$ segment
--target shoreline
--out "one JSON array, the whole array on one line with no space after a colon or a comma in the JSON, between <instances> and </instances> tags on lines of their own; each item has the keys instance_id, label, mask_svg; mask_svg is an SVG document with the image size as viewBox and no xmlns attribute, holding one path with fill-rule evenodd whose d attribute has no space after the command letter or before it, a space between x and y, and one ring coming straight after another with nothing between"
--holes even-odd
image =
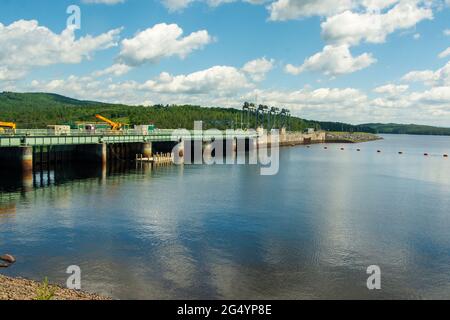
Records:
<instances>
[{"instance_id":1,"label":"shoreline","mask_svg":"<svg viewBox=\"0 0 450 320\"><path fill-rule=\"evenodd\" d=\"M112 300L111 298L92 293L68 289L57 285L49 284L48 287L48 291L52 293L48 299L41 299L39 292L42 291L43 283L18 277L10 277L0 274L0 300L97 300L101 301L108 300Z\"/></svg>"},{"instance_id":2,"label":"shoreline","mask_svg":"<svg viewBox=\"0 0 450 320\"><path fill-rule=\"evenodd\" d=\"M383 138L375 134L369 133L363 133L357 132L359 133L339 132L327 132L326 134L326 138L325 143L361 143L375 141L383 140Z\"/></svg>"}]
</instances>

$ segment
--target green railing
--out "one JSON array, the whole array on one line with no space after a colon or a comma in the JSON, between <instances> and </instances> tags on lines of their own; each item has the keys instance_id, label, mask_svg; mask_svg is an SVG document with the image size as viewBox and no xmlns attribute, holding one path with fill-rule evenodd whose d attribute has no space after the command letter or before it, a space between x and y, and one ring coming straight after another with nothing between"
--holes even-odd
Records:
<instances>
[{"instance_id":1,"label":"green railing","mask_svg":"<svg viewBox=\"0 0 450 320\"><path fill-rule=\"evenodd\" d=\"M2 133L0 136L0 147L31 146L73 145L106 143L110 144L119 143L148 142L160 142L186 140L190 139L195 140L211 141L212 139L217 138L214 134L209 133L205 131L201 134L195 133L189 131L184 134L176 134L175 130L157 130L146 135L134 130L115 131L105 130L92 132L73 130L68 135L57 135L49 133L47 130L17 130L15 134ZM241 132L234 135L238 138L256 138L255 132ZM226 137L225 132L222 132L223 137Z\"/></svg>"}]
</instances>

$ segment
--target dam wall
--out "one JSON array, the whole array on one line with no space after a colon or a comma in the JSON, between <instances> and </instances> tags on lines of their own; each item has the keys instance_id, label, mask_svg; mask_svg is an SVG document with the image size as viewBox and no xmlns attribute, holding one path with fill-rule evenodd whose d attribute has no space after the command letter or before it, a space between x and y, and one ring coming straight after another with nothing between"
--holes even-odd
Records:
<instances>
[{"instance_id":1,"label":"dam wall","mask_svg":"<svg viewBox=\"0 0 450 320\"><path fill-rule=\"evenodd\" d=\"M317 143L326 143L326 131L318 131L309 133L295 132L287 132L281 131L279 136L280 140L280 146L288 146L305 145ZM258 140L258 146L263 146L265 145L270 146L272 141L271 135L261 135L260 133L260 137Z\"/></svg>"}]
</instances>

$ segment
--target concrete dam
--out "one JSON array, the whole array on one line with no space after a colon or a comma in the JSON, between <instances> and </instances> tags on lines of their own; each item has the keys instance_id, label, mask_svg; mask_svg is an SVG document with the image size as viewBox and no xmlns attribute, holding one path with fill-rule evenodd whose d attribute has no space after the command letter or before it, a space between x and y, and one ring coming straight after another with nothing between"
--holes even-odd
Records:
<instances>
[{"instance_id":1,"label":"concrete dam","mask_svg":"<svg viewBox=\"0 0 450 320\"><path fill-rule=\"evenodd\" d=\"M175 147L179 157L187 157L192 156L186 150L193 149L191 144L200 143L203 149L211 148L212 143L222 140L225 150L236 151L236 147L239 142L244 142L246 150L272 145L272 135L260 130L238 131L230 137L225 131L222 135L212 134L207 131L199 133L182 130L159 130L146 134L142 134L134 130L114 131L106 130L102 132L90 133L79 131L74 131L64 135L56 135L45 130L18 130L13 134L0 134L0 169L16 169L27 172L53 164L64 163L84 163L104 165L110 161L117 160L134 161L139 157L151 160L156 156L164 155L173 157L173 151ZM321 131L305 133L295 132L287 132L282 129L278 136L280 146L290 146L303 144L322 143L326 141L326 133Z\"/></svg>"}]
</instances>

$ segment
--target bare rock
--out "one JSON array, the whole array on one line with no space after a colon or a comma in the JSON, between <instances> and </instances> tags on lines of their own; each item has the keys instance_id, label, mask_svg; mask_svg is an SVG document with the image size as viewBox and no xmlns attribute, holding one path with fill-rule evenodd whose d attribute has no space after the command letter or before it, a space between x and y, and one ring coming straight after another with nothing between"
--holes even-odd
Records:
<instances>
[{"instance_id":1,"label":"bare rock","mask_svg":"<svg viewBox=\"0 0 450 320\"><path fill-rule=\"evenodd\" d=\"M5 255L0 256L0 260L2 260L9 263L15 263L16 261L15 257L9 254L5 254Z\"/></svg>"}]
</instances>

